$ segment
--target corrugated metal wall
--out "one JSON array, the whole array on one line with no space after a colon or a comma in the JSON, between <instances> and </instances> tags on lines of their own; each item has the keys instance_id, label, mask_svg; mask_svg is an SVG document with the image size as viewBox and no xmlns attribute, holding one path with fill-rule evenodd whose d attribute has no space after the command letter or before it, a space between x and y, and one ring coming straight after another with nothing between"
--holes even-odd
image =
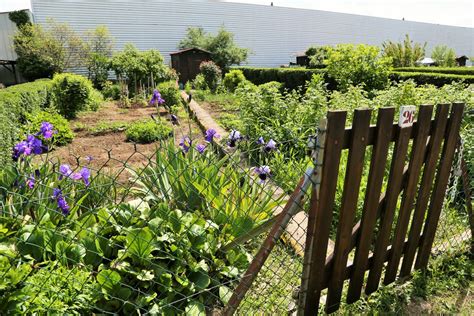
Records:
<instances>
[{"instance_id":1,"label":"corrugated metal wall","mask_svg":"<svg viewBox=\"0 0 474 316\"><path fill-rule=\"evenodd\" d=\"M13 44L12 36L13 36L17 29L16 25L9 18L8 13L0 13L0 60L16 60L17 56L12 46Z\"/></svg>"},{"instance_id":2,"label":"corrugated metal wall","mask_svg":"<svg viewBox=\"0 0 474 316\"><path fill-rule=\"evenodd\" d=\"M428 42L428 49L438 44L446 44L455 49L456 53L470 56L474 56L474 29L404 21L322 11L221 2L135 0L31 0L35 22L43 23L49 18L70 23L72 27L81 32L99 25L107 25L116 40L116 48L121 49L125 43L132 42L140 49L157 48L169 62L169 53L176 50L178 42L185 36L187 26L202 26L206 31L215 32L222 25L234 33L237 43L252 50L247 64L257 66L277 66L294 61L296 53L303 51L312 44L362 43L379 45L386 40L401 41L407 32L414 41Z\"/></svg>"}]
</instances>

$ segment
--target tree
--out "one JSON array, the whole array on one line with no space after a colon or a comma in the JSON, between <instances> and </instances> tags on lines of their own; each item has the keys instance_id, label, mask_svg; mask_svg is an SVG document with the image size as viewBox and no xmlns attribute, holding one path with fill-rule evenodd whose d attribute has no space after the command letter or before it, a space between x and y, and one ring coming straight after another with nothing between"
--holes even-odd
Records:
<instances>
[{"instance_id":1,"label":"tree","mask_svg":"<svg viewBox=\"0 0 474 316\"><path fill-rule=\"evenodd\" d=\"M439 45L435 47L434 46L431 56L432 59L436 61L436 62L439 66L448 67L452 67L456 66L456 55L454 50L445 45Z\"/></svg>"},{"instance_id":2,"label":"tree","mask_svg":"<svg viewBox=\"0 0 474 316\"><path fill-rule=\"evenodd\" d=\"M30 80L47 77L52 77L53 74L62 72L67 69L76 68L83 66L86 52L83 40L67 23L58 23L49 19L45 28L38 24L26 24L22 25L14 36L13 40L15 50L18 56L18 66L24 77Z\"/></svg>"},{"instance_id":3,"label":"tree","mask_svg":"<svg viewBox=\"0 0 474 316\"><path fill-rule=\"evenodd\" d=\"M208 34L201 28L193 28L191 27L187 29L187 35L179 44L179 49L196 48L200 48L209 51L213 56L213 61L222 69L227 70L232 65L238 65L246 60L250 51L245 48L240 48L234 41L234 35L223 27L221 27L216 35Z\"/></svg>"},{"instance_id":4,"label":"tree","mask_svg":"<svg viewBox=\"0 0 474 316\"><path fill-rule=\"evenodd\" d=\"M390 71L390 58L379 56L380 49L375 46L364 45L340 44L328 51L328 57L326 62L328 75L334 79L338 84L338 88L345 91L352 85L356 86L362 84L365 90L370 91L376 89L383 89L388 83L388 78Z\"/></svg>"},{"instance_id":5,"label":"tree","mask_svg":"<svg viewBox=\"0 0 474 316\"><path fill-rule=\"evenodd\" d=\"M108 78L108 71L110 68L110 61L114 44L114 39L110 34L108 28L105 26L98 26L95 30L86 32L86 36L85 47L87 54L85 65L88 71L88 77L93 83L96 88L102 89Z\"/></svg>"},{"instance_id":6,"label":"tree","mask_svg":"<svg viewBox=\"0 0 474 316\"><path fill-rule=\"evenodd\" d=\"M30 21L30 17L27 11L28 10L20 10L18 11L13 11L8 14L10 20L15 23L18 28L26 24L32 23Z\"/></svg>"},{"instance_id":7,"label":"tree","mask_svg":"<svg viewBox=\"0 0 474 316\"><path fill-rule=\"evenodd\" d=\"M312 46L307 49L305 53L306 55L309 59L309 67L312 68L324 68L328 53L331 47L329 46Z\"/></svg>"},{"instance_id":8,"label":"tree","mask_svg":"<svg viewBox=\"0 0 474 316\"><path fill-rule=\"evenodd\" d=\"M385 57L389 57L392 59L392 63L394 67L412 67L417 65L416 62L424 57L425 54L426 42L423 45L419 43L414 43L410 39L408 34L406 34L403 43L397 43L390 41L384 42L382 45L382 55Z\"/></svg>"},{"instance_id":9,"label":"tree","mask_svg":"<svg viewBox=\"0 0 474 316\"><path fill-rule=\"evenodd\" d=\"M159 51L153 49L141 52L132 44L126 44L123 50L114 54L110 61L111 69L114 70L119 81L127 85L127 88L134 94L138 94L140 90L144 90L144 85L150 85L154 88L156 83L168 80L172 78L172 75L169 68L164 64L164 60Z\"/></svg>"}]
</instances>

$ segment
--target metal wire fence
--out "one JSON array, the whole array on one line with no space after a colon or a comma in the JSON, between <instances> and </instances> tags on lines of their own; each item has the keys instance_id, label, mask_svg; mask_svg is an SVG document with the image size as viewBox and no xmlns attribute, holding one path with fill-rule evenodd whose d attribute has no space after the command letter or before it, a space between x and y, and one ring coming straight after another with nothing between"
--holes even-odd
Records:
<instances>
[{"instance_id":1,"label":"metal wire fence","mask_svg":"<svg viewBox=\"0 0 474 316\"><path fill-rule=\"evenodd\" d=\"M0 309L4 314L25 313L167 314L216 315L221 314L229 299L293 191L311 170L311 158L297 163L286 157L275 158L281 153L290 151L292 142L273 144L268 140L250 139L234 131L218 144L214 135L209 134L159 141L152 155L142 153L138 145L124 158L124 153L105 151L103 157L56 156L54 151L41 155L20 154L16 162L2 167L0 174ZM296 211L282 237L276 244L238 309L236 314L283 314L295 312L302 272L307 223L307 211L311 190L305 190ZM467 149L460 145L434 247L436 254L460 249L469 243L470 235L466 185L472 190L472 158L466 158L465 168L460 162ZM461 181L460 169L467 180ZM184 126L181 134L190 134Z\"/></svg>"}]
</instances>

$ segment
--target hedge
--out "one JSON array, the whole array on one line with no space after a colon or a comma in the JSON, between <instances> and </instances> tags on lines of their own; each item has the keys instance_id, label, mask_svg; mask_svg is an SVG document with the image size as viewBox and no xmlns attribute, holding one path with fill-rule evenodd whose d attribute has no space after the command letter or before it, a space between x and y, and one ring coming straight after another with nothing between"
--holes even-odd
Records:
<instances>
[{"instance_id":1,"label":"hedge","mask_svg":"<svg viewBox=\"0 0 474 316\"><path fill-rule=\"evenodd\" d=\"M474 67L402 67L400 68L394 68L393 71L396 72L405 72L426 73L440 73L444 74L467 75L474 75Z\"/></svg>"},{"instance_id":2,"label":"hedge","mask_svg":"<svg viewBox=\"0 0 474 316\"><path fill-rule=\"evenodd\" d=\"M310 80L313 74L323 74L327 85L328 89L332 90L336 89L336 84L333 79L329 78L324 69L288 68L264 68L242 67L235 67L244 73L246 79L257 85L273 81L277 81L283 83L285 88L292 90L300 87L304 87L306 82ZM450 84L454 81L459 81L463 80L466 83L474 83L474 73L471 69L451 68L429 67L409 67L405 68L395 68L398 69L405 69L402 71L392 71L389 78L393 81L399 81L412 79L419 84L432 84L439 87L446 84ZM440 72L454 69L459 72L464 71L473 75L449 74ZM438 73L431 73L426 71L429 69L437 69ZM404 71L407 69L412 69L418 71L410 72ZM423 70L421 72L417 70Z\"/></svg>"},{"instance_id":3,"label":"hedge","mask_svg":"<svg viewBox=\"0 0 474 316\"><path fill-rule=\"evenodd\" d=\"M18 133L22 124L25 123L26 115L39 110L49 105L51 96L50 92L51 80L47 79L42 79L33 82L16 85L0 90L0 164L4 164L11 157L11 149L14 143L18 138Z\"/></svg>"},{"instance_id":4,"label":"hedge","mask_svg":"<svg viewBox=\"0 0 474 316\"><path fill-rule=\"evenodd\" d=\"M310 81L313 74L324 74L325 80L330 83L333 88L334 86L334 82L329 80L325 74L325 70L321 69L292 68L274 68L242 67L232 68L234 69L238 69L242 71L247 80L251 81L253 83L258 85L273 81L277 81L283 83L284 87L291 90L297 89L305 86L306 81Z\"/></svg>"},{"instance_id":5,"label":"hedge","mask_svg":"<svg viewBox=\"0 0 474 316\"><path fill-rule=\"evenodd\" d=\"M438 73L416 72L399 72L393 71L390 75L390 79L398 82L404 80L412 79L418 84L431 84L440 87L447 84L450 84L454 81L463 81L469 84L474 83L474 75L462 75L450 74Z\"/></svg>"}]
</instances>

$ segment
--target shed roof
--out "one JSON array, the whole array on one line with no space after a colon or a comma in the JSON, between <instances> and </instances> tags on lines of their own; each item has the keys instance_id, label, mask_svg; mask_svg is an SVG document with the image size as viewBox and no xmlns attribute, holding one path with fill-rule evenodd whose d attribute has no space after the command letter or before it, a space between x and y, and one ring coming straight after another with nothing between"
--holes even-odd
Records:
<instances>
[{"instance_id":1,"label":"shed roof","mask_svg":"<svg viewBox=\"0 0 474 316\"><path fill-rule=\"evenodd\" d=\"M189 48L185 49L170 53L170 55L174 55L181 54L186 52L196 50L194 51L199 51L204 52L209 54L213 54L212 53L206 50L200 48L194 47L193 48Z\"/></svg>"}]
</instances>

